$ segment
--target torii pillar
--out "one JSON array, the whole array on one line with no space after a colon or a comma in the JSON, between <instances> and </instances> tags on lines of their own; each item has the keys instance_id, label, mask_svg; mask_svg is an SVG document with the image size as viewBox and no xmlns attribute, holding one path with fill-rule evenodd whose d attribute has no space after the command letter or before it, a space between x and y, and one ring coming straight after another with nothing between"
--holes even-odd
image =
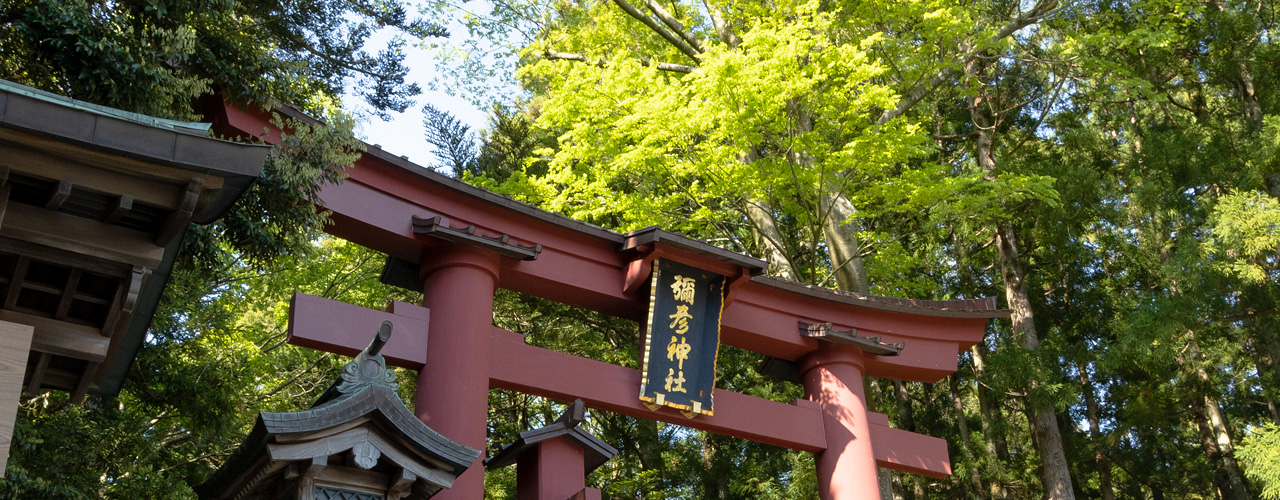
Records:
<instances>
[{"instance_id":1,"label":"torii pillar","mask_svg":"<svg viewBox=\"0 0 1280 500\"><path fill-rule=\"evenodd\" d=\"M824 500L875 500L880 498L875 457L872 446L868 416L868 408L862 376L864 365L864 353L853 346L822 343L817 350L802 359L799 366L808 400L821 404L827 443L827 449L814 454L820 498Z\"/></svg>"},{"instance_id":2,"label":"torii pillar","mask_svg":"<svg viewBox=\"0 0 1280 500\"><path fill-rule=\"evenodd\" d=\"M415 399L415 415L432 428L464 445L482 450L486 447L490 354L493 302L499 271L500 255L465 243L443 243L432 247L422 260L420 276L423 286L424 306L431 311L431 325L425 364L420 371ZM484 467L474 465L459 476L451 488L441 492L435 498L446 500L460 499L475 500L484 497Z\"/></svg>"}]
</instances>

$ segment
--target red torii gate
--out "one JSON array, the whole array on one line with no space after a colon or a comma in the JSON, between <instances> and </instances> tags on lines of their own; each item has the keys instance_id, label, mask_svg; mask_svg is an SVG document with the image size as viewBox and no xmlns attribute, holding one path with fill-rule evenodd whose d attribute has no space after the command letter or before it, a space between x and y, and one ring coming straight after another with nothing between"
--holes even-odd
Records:
<instances>
[{"instance_id":1,"label":"red torii gate","mask_svg":"<svg viewBox=\"0 0 1280 500\"><path fill-rule=\"evenodd\" d=\"M487 397L490 386L566 401L580 398L591 407L815 453L821 499L879 499L876 465L938 478L952 473L944 440L891 428L885 415L867 411L862 376L934 383L957 369L957 355L981 340L987 319L1005 316L993 298L949 301L906 300L837 292L760 275L764 262L656 229L623 235L522 204L426 169L371 145L340 185L324 186L320 195L335 223L327 232L418 265L417 279L425 295L423 307L397 302L384 313L301 295L295 299L291 342L354 356L364 345L367 326L387 318L407 326L383 351L388 363L420 371L415 414L438 432L467 446L486 449ZM526 345L522 336L492 325L494 291L504 288L643 323L649 297L638 292L655 257L680 261L729 277L720 340L725 344L797 363L808 398L786 404L716 389L716 415L687 419L672 410L650 411L637 397L640 371ZM905 345L898 357L870 356L854 346L817 340L803 331L804 323L855 330L865 345L867 336ZM269 113L226 106L209 113L222 134L245 136L272 130ZM479 460L438 498L475 500L483 497L483 466ZM278 111L310 121L293 110Z\"/></svg>"}]
</instances>

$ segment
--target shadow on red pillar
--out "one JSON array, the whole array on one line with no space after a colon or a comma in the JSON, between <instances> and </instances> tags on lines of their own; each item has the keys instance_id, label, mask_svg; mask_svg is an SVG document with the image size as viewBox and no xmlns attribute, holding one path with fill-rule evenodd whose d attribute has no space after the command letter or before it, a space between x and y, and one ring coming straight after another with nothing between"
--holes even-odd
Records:
<instances>
[{"instance_id":1,"label":"shadow on red pillar","mask_svg":"<svg viewBox=\"0 0 1280 500\"><path fill-rule=\"evenodd\" d=\"M852 346L823 343L818 350L801 359L800 365L804 386L809 399L822 405L823 421L827 442L826 450L815 454L820 500L880 500L875 457L872 448L865 393L862 379L863 353Z\"/></svg>"},{"instance_id":2,"label":"shadow on red pillar","mask_svg":"<svg viewBox=\"0 0 1280 500\"><path fill-rule=\"evenodd\" d=\"M486 448L487 414L489 383L490 332L492 328L493 298L498 276L499 256L466 244L431 246L422 259L421 275L424 295L424 306L431 310L431 323L425 364L419 375L415 406L417 417L441 434L465 445L482 450ZM450 487L433 498L442 500L481 500L484 496L484 469L479 459Z\"/></svg>"}]
</instances>

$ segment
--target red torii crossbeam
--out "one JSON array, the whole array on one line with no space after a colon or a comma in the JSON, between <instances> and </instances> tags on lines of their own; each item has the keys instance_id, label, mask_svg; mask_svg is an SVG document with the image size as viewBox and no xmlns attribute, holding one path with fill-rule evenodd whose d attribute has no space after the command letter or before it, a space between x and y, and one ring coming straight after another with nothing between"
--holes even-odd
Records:
<instances>
[{"instance_id":1,"label":"red torii crossbeam","mask_svg":"<svg viewBox=\"0 0 1280 500\"><path fill-rule=\"evenodd\" d=\"M531 207L436 173L370 146L341 185L323 187L320 198L335 220L328 232L417 265L415 280L425 293L424 308L396 302L388 314L320 302L320 298L296 296L292 342L347 354L358 351L363 341L345 333L367 331L367 324L350 323L361 317L416 321L422 330L416 339L383 349L389 363L420 370L415 414L437 431L467 446L486 449L487 395L491 386L567 401L581 397L589 407L657 420L815 453L821 499L879 499L875 465L938 477L951 474L944 441L888 427L885 416L867 411L863 375L933 383L956 370L957 355L981 340L987 319L1008 314L996 308L995 300L916 301L838 292L758 275L764 262L655 229L626 236ZM730 277L722 322L722 343L796 363L809 399L785 404L716 389L716 415L688 420L673 411L650 411L637 398L639 371L526 345L522 336L492 326L493 293L503 288L641 322L649 303L638 287L655 257L680 261ZM799 324L828 324L830 330L853 330L861 340L876 336L882 344L904 343L900 356L872 356L850 345L821 341L804 334ZM229 107L212 111L216 127L225 135L248 135L271 127L266 113ZM483 466L478 462L437 498L477 500L483 497Z\"/></svg>"}]
</instances>

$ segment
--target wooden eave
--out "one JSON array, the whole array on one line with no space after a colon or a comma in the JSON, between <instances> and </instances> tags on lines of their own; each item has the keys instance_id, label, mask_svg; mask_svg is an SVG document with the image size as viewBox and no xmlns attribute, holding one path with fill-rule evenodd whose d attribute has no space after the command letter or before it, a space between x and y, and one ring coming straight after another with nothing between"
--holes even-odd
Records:
<instances>
[{"instance_id":1,"label":"wooden eave","mask_svg":"<svg viewBox=\"0 0 1280 500\"><path fill-rule=\"evenodd\" d=\"M305 464L314 459L324 462L330 455L345 453L353 442L372 443L386 460L405 470L416 471L417 481L425 484L415 486L415 491L433 492L451 486L453 479L478 458L481 452L450 440L431 429L413 415L390 386L370 385L354 393L340 396L306 410L294 412L261 412L250 435L215 474L196 488L202 498L237 498L266 487L287 473L290 464ZM375 471L361 474L379 474Z\"/></svg>"},{"instance_id":2,"label":"wooden eave","mask_svg":"<svg viewBox=\"0 0 1280 500\"><path fill-rule=\"evenodd\" d=\"M579 428L553 424L542 428L521 432L516 442L503 447L499 452L485 461L486 467L491 470L502 468L516 463L519 458L527 452L533 450L537 443L559 437L568 439L583 450L584 456L584 474L588 474L604 464L610 458L617 453L617 450L595 437Z\"/></svg>"},{"instance_id":3,"label":"wooden eave","mask_svg":"<svg viewBox=\"0 0 1280 500\"><path fill-rule=\"evenodd\" d=\"M480 455L480 451L450 440L429 427L408 410L393 389L384 386L372 385L356 393L337 398L327 403L303 411L284 413L263 412L259 415L267 433L276 436L276 442L282 440L279 436L318 432L343 425L357 418L369 415L375 415L390 427L391 434L415 450L423 459L439 463L460 475Z\"/></svg>"},{"instance_id":4,"label":"wooden eave","mask_svg":"<svg viewBox=\"0 0 1280 500\"><path fill-rule=\"evenodd\" d=\"M520 433L515 442L505 446L496 454L485 460L485 467L490 470L502 468L515 463L524 454L535 449L540 442L563 437L583 450L584 475L592 472L618 453L616 449L578 427L585 417L585 403L581 398L570 403L564 414L554 422L545 426Z\"/></svg>"},{"instance_id":5,"label":"wooden eave","mask_svg":"<svg viewBox=\"0 0 1280 500\"><path fill-rule=\"evenodd\" d=\"M160 119L81 102L0 80L0 283L3 306L0 318L36 326L26 379L29 390L42 387L70 390L77 400L87 392L110 395L117 393L145 335L188 224L209 223L221 216L258 176L269 147L234 143L206 137L208 125Z\"/></svg>"}]
</instances>

